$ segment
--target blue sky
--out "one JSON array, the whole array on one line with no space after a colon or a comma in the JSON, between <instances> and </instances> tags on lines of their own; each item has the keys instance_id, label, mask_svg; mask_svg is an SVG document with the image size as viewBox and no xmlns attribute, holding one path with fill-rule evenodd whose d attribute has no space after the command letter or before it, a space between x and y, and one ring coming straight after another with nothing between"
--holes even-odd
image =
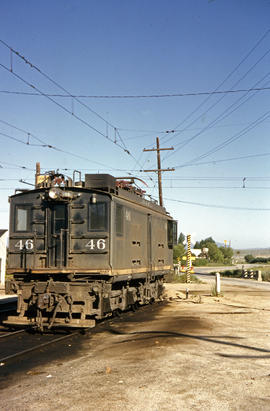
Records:
<instances>
[{"instance_id":1,"label":"blue sky","mask_svg":"<svg viewBox=\"0 0 270 411\"><path fill-rule=\"evenodd\" d=\"M179 222L179 231L192 234L193 241L210 236L217 241L229 240L234 248L257 247L269 247L270 194L269 153L269 127L270 123L269 90L221 94L150 98L79 98L88 108L69 98L53 97L54 102L43 96L15 94L9 92L36 93L35 89L21 80L28 82L46 94L66 94L19 57L12 55L12 73L2 66L10 68L10 49L0 43L0 134L2 146L0 161L0 226L5 229L8 224L8 197L16 188L24 186L19 179L33 183L35 162L40 160L43 170L62 169L69 175L74 168L87 172L107 172L117 176L132 174L147 181L149 194L157 196L157 175L138 171L156 167L155 153L143 152L143 148L152 148L158 135L162 147L174 146L175 150L161 153L163 167L176 167L176 171L163 173L164 201L167 209ZM65 0L40 2L29 0L0 2L1 39L73 95L108 96L181 94L270 87L270 0L232 0L173 0L93 1ZM30 145L37 142L32 135L63 151ZM11 139L10 136L27 143L28 135L2 122L4 121L30 133L29 145ZM235 157L249 157L229 161ZM217 147L227 141L223 148ZM76 117L66 111L73 111Z\"/></svg>"}]
</instances>

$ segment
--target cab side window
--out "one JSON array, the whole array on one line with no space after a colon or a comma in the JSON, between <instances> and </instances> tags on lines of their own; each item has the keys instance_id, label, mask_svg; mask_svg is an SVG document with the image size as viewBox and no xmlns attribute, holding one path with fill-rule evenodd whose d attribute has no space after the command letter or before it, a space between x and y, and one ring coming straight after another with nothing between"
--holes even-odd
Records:
<instances>
[{"instance_id":1,"label":"cab side window","mask_svg":"<svg viewBox=\"0 0 270 411\"><path fill-rule=\"evenodd\" d=\"M116 204L115 217L116 231L116 235L118 236L122 236L123 234L123 206L119 204Z\"/></svg>"},{"instance_id":2,"label":"cab side window","mask_svg":"<svg viewBox=\"0 0 270 411\"><path fill-rule=\"evenodd\" d=\"M88 229L90 231L107 231L108 229L108 218L107 203L105 202L99 202L97 203L93 203L89 204L89 217L88 222L89 220Z\"/></svg>"},{"instance_id":3,"label":"cab side window","mask_svg":"<svg viewBox=\"0 0 270 411\"><path fill-rule=\"evenodd\" d=\"M172 220L168 220L167 235L168 233L168 248L170 249L174 248L172 247L177 244L177 222Z\"/></svg>"},{"instance_id":4,"label":"cab side window","mask_svg":"<svg viewBox=\"0 0 270 411\"><path fill-rule=\"evenodd\" d=\"M17 232L26 232L30 231L30 225L31 207L28 205L16 205L15 208L15 218L14 231Z\"/></svg>"}]
</instances>

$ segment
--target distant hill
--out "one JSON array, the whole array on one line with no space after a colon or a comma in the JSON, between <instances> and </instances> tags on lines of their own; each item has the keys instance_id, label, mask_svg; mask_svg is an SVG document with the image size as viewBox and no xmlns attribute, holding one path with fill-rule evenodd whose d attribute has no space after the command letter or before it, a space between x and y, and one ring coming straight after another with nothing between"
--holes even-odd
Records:
<instances>
[{"instance_id":1,"label":"distant hill","mask_svg":"<svg viewBox=\"0 0 270 411\"><path fill-rule=\"evenodd\" d=\"M234 249L234 256L237 257L237 256L241 258L242 257L249 254L253 255L255 257L270 257L270 248L250 248L246 249Z\"/></svg>"}]
</instances>

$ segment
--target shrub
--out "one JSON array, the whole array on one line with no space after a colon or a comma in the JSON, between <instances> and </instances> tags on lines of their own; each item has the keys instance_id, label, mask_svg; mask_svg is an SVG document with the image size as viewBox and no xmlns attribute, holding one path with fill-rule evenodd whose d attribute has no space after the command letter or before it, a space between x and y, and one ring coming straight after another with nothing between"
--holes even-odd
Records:
<instances>
[{"instance_id":1,"label":"shrub","mask_svg":"<svg viewBox=\"0 0 270 411\"><path fill-rule=\"evenodd\" d=\"M252 263L250 264L257 263L268 263L270 262L270 258L260 257L255 257L251 255L246 255L245 257L245 261L248 263Z\"/></svg>"},{"instance_id":2,"label":"shrub","mask_svg":"<svg viewBox=\"0 0 270 411\"><path fill-rule=\"evenodd\" d=\"M242 276L242 270L240 269L236 270L229 270L221 271L221 275L224 276L228 277L241 278ZM215 274L215 272L213 272L210 274Z\"/></svg>"},{"instance_id":3,"label":"shrub","mask_svg":"<svg viewBox=\"0 0 270 411\"><path fill-rule=\"evenodd\" d=\"M208 260L206 259L197 259L191 263L193 263L193 266L202 267L202 266L206 266L208 264Z\"/></svg>"},{"instance_id":4,"label":"shrub","mask_svg":"<svg viewBox=\"0 0 270 411\"><path fill-rule=\"evenodd\" d=\"M265 271L267 272L262 272L262 277L263 281L267 281L270 282L270 271Z\"/></svg>"},{"instance_id":5,"label":"shrub","mask_svg":"<svg viewBox=\"0 0 270 411\"><path fill-rule=\"evenodd\" d=\"M249 254L244 257L246 262L249 263L251 263L254 259L255 257L253 255Z\"/></svg>"},{"instance_id":6,"label":"shrub","mask_svg":"<svg viewBox=\"0 0 270 411\"><path fill-rule=\"evenodd\" d=\"M184 273L179 276L178 275L174 276L174 277L172 282L177 283L186 283L187 279L187 277L186 273ZM191 273L190 278L191 282L194 283L202 283L202 282L199 278L192 274Z\"/></svg>"}]
</instances>

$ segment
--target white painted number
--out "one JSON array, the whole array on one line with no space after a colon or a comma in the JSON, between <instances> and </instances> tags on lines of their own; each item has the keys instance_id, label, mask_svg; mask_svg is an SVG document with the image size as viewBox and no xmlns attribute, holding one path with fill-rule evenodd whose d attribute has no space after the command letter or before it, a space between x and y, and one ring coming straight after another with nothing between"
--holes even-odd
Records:
<instances>
[{"instance_id":1,"label":"white painted number","mask_svg":"<svg viewBox=\"0 0 270 411\"><path fill-rule=\"evenodd\" d=\"M32 239L28 239L24 242L23 240L19 240L15 245L15 247L20 249L20 250L24 249L28 250L32 250L34 246L33 241Z\"/></svg>"},{"instance_id":2,"label":"white painted number","mask_svg":"<svg viewBox=\"0 0 270 411\"><path fill-rule=\"evenodd\" d=\"M25 243L25 246L27 250L29 250L33 249L33 240L29 239L27 239Z\"/></svg>"},{"instance_id":3,"label":"white painted number","mask_svg":"<svg viewBox=\"0 0 270 411\"><path fill-rule=\"evenodd\" d=\"M86 247L90 248L92 251L95 247L94 241L92 238L86 245Z\"/></svg>"},{"instance_id":4,"label":"white painted number","mask_svg":"<svg viewBox=\"0 0 270 411\"><path fill-rule=\"evenodd\" d=\"M97 248L103 250L105 249L106 245L105 240L103 239L99 239L97 242Z\"/></svg>"},{"instance_id":5,"label":"white painted number","mask_svg":"<svg viewBox=\"0 0 270 411\"><path fill-rule=\"evenodd\" d=\"M92 239L84 246L91 249L92 250L96 249L96 248L100 250L104 250L106 246L106 241L103 239L98 239L95 243L95 241L96 240Z\"/></svg>"}]
</instances>

